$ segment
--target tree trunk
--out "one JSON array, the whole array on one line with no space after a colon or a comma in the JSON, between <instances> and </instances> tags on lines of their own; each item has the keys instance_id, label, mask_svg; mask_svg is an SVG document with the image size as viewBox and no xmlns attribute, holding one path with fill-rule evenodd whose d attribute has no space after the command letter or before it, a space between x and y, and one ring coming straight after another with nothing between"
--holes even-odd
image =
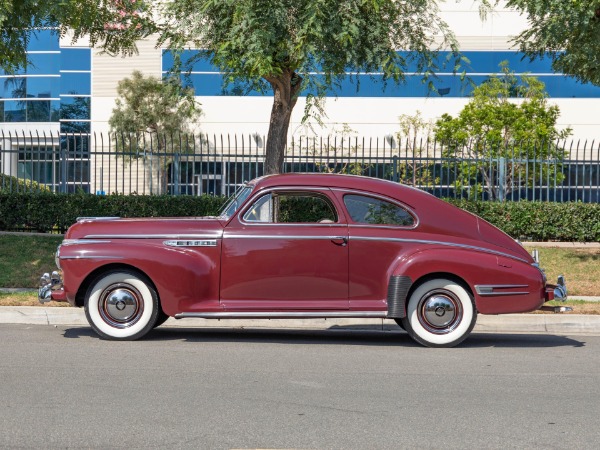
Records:
<instances>
[{"instance_id":1,"label":"tree trunk","mask_svg":"<svg viewBox=\"0 0 600 450\"><path fill-rule=\"evenodd\" d=\"M281 173L282 172L290 120L293 109L296 103L302 80L298 75L291 71L287 71L276 77L266 77L267 81L271 84L274 94L274 100L270 118L270 122L266 145L264 171L264 175Z\"/></svg>"}]
</instances>

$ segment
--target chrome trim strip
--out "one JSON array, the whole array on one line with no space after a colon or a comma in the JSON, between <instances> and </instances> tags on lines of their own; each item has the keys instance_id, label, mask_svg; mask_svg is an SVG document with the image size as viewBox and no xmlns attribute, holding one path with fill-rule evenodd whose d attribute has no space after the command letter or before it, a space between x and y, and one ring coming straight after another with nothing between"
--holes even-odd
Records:
<instances>
[{"instance_id":1,"label":"chrome trim strip","mask_svg":"<svg viewBox=\"0 0 600 450\"><path fill-rule=\"evenodd\" d=\"M84 259L124 259L124 257L122 256L108 255L76 255L78 256L72 255L74 256L60 256L60 260Z\"/></svg>"},{"instance_id":2,"label":"chrome trim strip","mask_svg":"<svg viewBox=\"0 0 600 450\"><path fill-rule=\"evenodd\" d=\"M332 311L316 312L309 311L305 312L207 312L203 313L199 312L179 313L174 316L175 319L188 318L223 319L235 319L256 318L275 319L279 318L283 319L290 318L383 318L387 317L387 311L352 311L336 312Z\"/></svg>"},{"instance_id":3,"label":"chrome trim strip","mask_svg":"<svg viewBox=\"0 0 600 450\"><path fill-rule=\"evenodd\" d=\"M105 235L87 235L83 238L88 239L176 239L191 240L214 239L220 239L220 236L205 234L139 234L110 234Z\"/></svg>"},{"instance_id":4,"label":"chrome trim strip","mask_svg":"<svg viewBox=\"0 0 600 450\"><path fill-rule=\"evenodd\" d=\"M528 288L528 285L474 285L475 289L477 293L482 296L496 296L519 295L525 295L529 294L529 291L503 291L497 292L496 289L509 289Z\"/></svg>"},{"instance_id":5,"label":"chrome trim strip","mask_svg":"<svg viewBox=\"0 0 600 450\"><path fill-rule=\"evenodd\" d=\"M111 243L111 241L109 240L91 239L66 239L62 241L61 245L64 246L76 245L85 244L94 244L107 243Z\"/></svg>"},{"instance_id":6,"label":"chrome trim strip","mask_svg":"<svg viewBox=\"0 0 600 450\"><path fill-rule=\"evenodd\" d=\"M167 240L162 243L167 246L178 247L217 247L217 242L216 238L211 240Z\"/></svg>"},{"instance_id":7,"label":"chrome trim strip","mask_svg":"<svg viewBox=\"0 0 600 450\"><path fill-rule=\"evenodd\" d=\"M343 239L347 239L347 236L332 235L326 236L314 235L316 236L294 235L252 235L230 234L226 234L222 237L225 239L278 239L301 240L324 240Z\"/></svg>"},{"instance_id":8,"label":"chrome trim strip","mask_svg":"<svg viewBox=\"0 0 600 450\"><path fill-rule=\"evenodd\" d=\"M418 239L394 238L367 237L365 236L350 236L349 239L352 240L381 241L396 242L413 243L437 245L480 251L486 253L503 256L523 262L528 263L528 261L510 254L481 247L464 244L452 243L448 242Z\"/></svg>"},{"instance_id":9,"label":"chrome trim strip","mask_svg":"<svg viewBox=\"0 0 600 450\"><path fill-rule=\"evenodd\" d=\"M96 220L116 220L121 218L117 216L108 216L104 217L100 216L92 216L88 217L84 216L82 217L77 217L75 221L80 222L86 220L91 220L89 221Z\"/></svg>"}]
</instances>

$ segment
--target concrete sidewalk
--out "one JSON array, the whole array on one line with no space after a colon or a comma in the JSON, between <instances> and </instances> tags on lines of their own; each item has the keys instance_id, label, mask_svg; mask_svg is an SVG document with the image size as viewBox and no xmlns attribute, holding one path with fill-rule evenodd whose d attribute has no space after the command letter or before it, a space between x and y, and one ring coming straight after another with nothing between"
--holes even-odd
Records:
<instances>
[{"instance_id":1,"label":"concrete sidewalk","mask_svg":"<svg viewBox=\"0 0 600 450\"><path fill-rule=\"evenodd\" d=\"M600 316L592 315L560 314L510 314L506 315L479 315L474 332L519 333L576 334L600 335ZM162 327L207 328L285 329L313 329L317 330L334 329L346 330L395 331L399 329L394 320L378 319L314 319L228 320L190 319L181 320L169 319ZM0 307L0 324L13 324L89 326L82 308L62 307L8 307Z\"/></svg>"}]
</instances>

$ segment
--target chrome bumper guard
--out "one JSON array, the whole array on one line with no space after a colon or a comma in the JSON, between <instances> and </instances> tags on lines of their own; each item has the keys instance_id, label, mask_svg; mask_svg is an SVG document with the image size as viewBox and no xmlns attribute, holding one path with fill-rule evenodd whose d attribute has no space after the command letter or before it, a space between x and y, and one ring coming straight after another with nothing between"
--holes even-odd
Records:
<instances>
[{"instance_id":1,"label":"chrome bumper guard","mask_svg":"<svg viewBox=\"0 0 600 450\"><path fill-rule=\"evenodd\" d=\"M556 285L548 284L546 286L546 301L550 301L553 300L565 302L568 297L568 292L564 276L560 275L558 278ZM540 310L551 311L557 313L573 311L572 307L564 306L542 306Z\"/></svg>"},{"instance_id":2,"label":"chrome bumper guard","mask_svg":"<svg viewBox=\"0 0 600 450\"><path fill-rule=\"evenodd\" d=\"M563 301L563 302L567 300L568 293L566 285L564 275L559 275L561 276L558 276L557 284L552 287L554 287L553 292L554 296L554 300Z\"/></svg>"},{"instance_id":3,"label":"chrome bumper guard","mask_svg":"<svg viewBox=\"0 0 600 450\"><path fill-rule=\"evenodd\" d=\"M57 271L53 271L52 274L44 273L40 279L38 291L38 298L39 302L43 304L48 302L52 300L52 292L63 288L63 281L60 275Z\"/></svg>"}]
</instances>

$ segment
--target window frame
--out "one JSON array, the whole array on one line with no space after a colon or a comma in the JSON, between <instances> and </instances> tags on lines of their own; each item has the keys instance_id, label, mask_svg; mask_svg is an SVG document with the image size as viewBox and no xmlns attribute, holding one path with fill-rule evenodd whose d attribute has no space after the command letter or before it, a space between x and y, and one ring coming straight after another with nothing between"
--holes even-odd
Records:
<instances>
[{"instance_id":1,"label":"window frame","mask_svg":"<svg viewBox=\"0 0 600 450\"><path fill-rule=\"evenodd\" d=\"M288 226L293 227L304 226L308 227L321 226L330 227L345 226L349 225L345 221L345 212L341 210L332 193L331 189L320 187L286 187L277 187L258 192L247 201L247 205L242 210L238 212L238 219L241 224L252 226ZM329 204L336 217L337 221L332 223L320 222L272 222L250 221L246 219L246 215L259 200L268 195L275 197L284 194L293 194L299 194L296 196L311 196L320 198Z\"/></svg>"},{"instance_id":2,"label":"window frame","mask_svg":"<svg viewBox=\"0 0 600 450\"><path fill-rule=\"evenodd\" d=\"M345 210L345 212L350 227L367 227L410 230L417 228L420 222L418 215L414 212L412 208L396 199L391 198L386 196L368 192L370 193L359 191L349 191L345 190L341 192L341 202ZM349 195L361 196L371 198L389 203L407 212L409 216L413 218L413 224L409 225L391 224L375 224L364 222L358 222L353 219L347 206L344 198Z\"/></svg>"}]
</instances>

